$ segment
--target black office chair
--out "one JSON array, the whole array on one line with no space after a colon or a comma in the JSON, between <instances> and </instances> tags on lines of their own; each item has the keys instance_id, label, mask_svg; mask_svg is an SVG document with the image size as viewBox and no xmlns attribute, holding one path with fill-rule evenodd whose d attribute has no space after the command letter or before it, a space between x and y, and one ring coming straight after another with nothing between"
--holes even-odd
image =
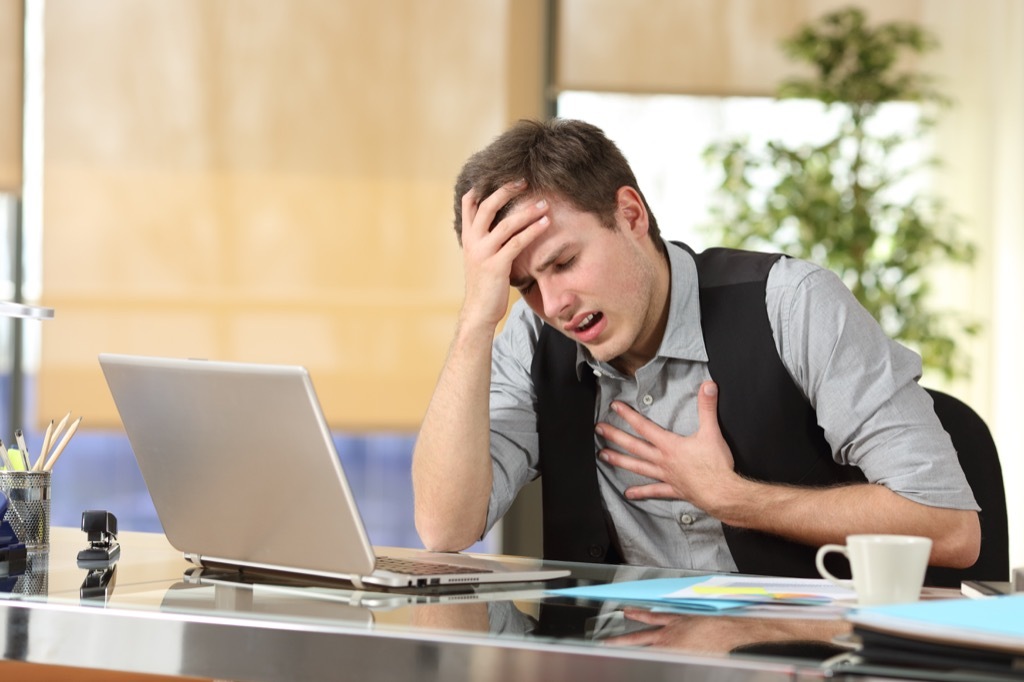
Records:
<instances>
[{"instance_id":1,"label":"black office chair","mask_svg":"<svg viewBox=\"0 0 1024 682\"><path fill-rule=\"evenodd\" d=\"M926 389L933 399L937 416L952 440L968 482L981 509L980 520L982 536L980 554L976 564L964 569L934 567L928 568L925 583L932 586L959 587L962 580L1009 581L1009 539L1005 488L996 446L987 425L975 411L957 398L933 389Z\"/></svg>"}]
</instances>

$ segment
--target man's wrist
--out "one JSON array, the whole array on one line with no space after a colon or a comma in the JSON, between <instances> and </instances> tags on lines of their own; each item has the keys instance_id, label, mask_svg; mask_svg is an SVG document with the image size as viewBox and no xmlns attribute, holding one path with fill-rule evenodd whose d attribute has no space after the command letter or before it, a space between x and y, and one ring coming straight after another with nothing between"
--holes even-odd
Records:
<instances>
[{"instance_id":1,"label":"man's wrist","mask_svg":"<svg viewBox=\"0 0 1024 682\"><path fill-rule=\"evenodd\" d=\"M458 318L456 329L456 340L464 342L481 341L492 342L496 334L498 323L485 319L470 315L463 311Z\"/></svg>"},{"instance_id":2,"label":"man's wrist","mask_svg":"<svg viewBox=\"0 0 1024 682\"><path fill-rule=\"evenodd\" d=\"M731 477L715 487L713 495L713 502L706 511L727 525L742 528L758 528L758 520L766 514L771 505L768 498L769 488L766 484L746 478L735 473Z\"/></svg>"}]
</instances>

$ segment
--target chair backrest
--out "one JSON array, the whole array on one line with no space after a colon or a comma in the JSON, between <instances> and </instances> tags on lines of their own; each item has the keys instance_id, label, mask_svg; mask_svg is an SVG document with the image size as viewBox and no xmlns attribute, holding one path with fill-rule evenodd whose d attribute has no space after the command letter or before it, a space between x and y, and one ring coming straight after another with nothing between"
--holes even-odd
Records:
<instances>
[{"instance_id":1,"label":"chair backrest","mask_svg":"<svg viewBox=\"0 0 1024 682\"><path fill-rule=\"evenodd\" d=\"M949 434L968 482L981 509L980 518L982 537L980 555L976 563L965 569L930 567L926 576L926 584L936 586L959 587L962 580L1009 581L1009 539L1005 488L996 446L987 425L975 411L957 398L933 389L926 389L933 399L936 413L945 430Z\"/></svg>"}]
</instances>

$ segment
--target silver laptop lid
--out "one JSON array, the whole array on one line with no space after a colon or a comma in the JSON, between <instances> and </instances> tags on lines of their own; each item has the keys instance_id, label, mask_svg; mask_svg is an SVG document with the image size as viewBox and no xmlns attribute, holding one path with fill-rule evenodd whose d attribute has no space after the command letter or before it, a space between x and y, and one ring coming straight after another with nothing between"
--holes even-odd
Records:
<instances>
[{"instance_id":1,"label":"silver laptop lid","mask_svg":"<svg viewBox=\"0 0 1024 682\"><path fill-rule=\"evenodd\" d=\"M308 372L303 367L101 354L99 360L142 474L169 542L181 552L242 563L279 567L286 570L367 575L374 569L375 557L339 461Z\"/></svg>"}]
</instances>

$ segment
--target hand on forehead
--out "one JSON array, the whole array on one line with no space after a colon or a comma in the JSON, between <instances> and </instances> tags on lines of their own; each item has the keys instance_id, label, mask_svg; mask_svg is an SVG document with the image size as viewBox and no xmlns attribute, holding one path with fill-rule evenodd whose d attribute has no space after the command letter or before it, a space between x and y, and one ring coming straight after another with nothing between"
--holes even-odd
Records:
<instances>
[{"instance_id":1,"label":"hand on forehead","mask_svg":"<svg viewBox=\"0 0 1024 682\"><path fill-rule=\"evenodd\" d=\"M527 187L524 191L511 198L496 214L491 226L492 231L501 220L514 213L526 206L532 205L542 197L542 194L534 191Z\"/></svg>"}]
</instances>

